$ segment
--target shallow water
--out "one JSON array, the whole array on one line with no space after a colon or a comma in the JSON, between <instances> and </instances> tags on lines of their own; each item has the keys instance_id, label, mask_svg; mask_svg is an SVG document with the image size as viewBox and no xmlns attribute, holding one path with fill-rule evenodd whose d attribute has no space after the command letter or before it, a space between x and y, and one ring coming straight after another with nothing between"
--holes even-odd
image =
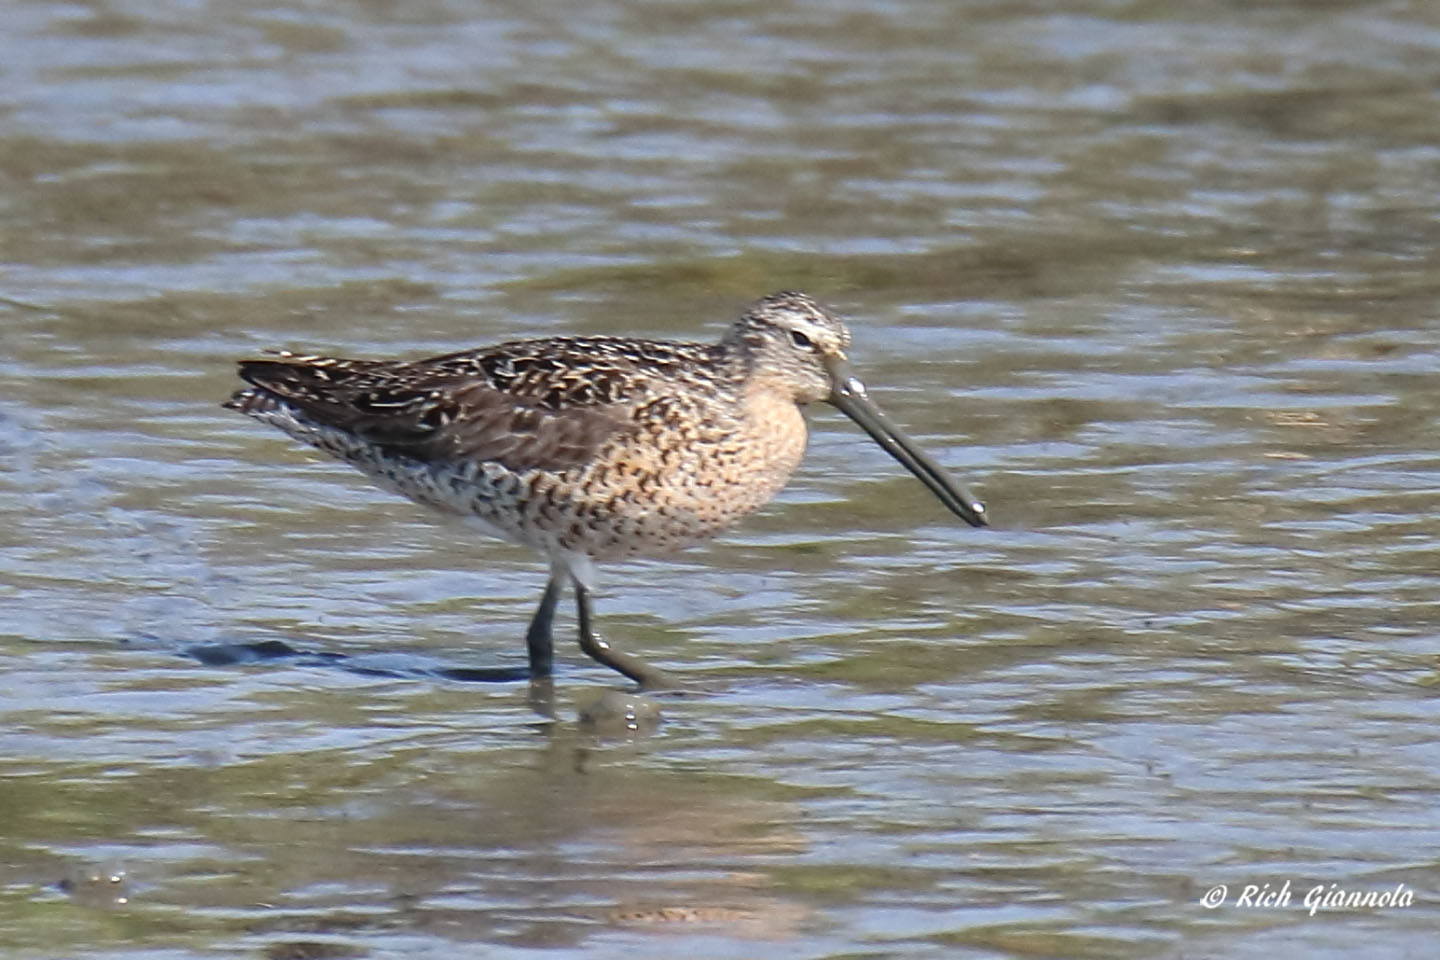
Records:
<instances>
[{"instance_id":1,"label":"shallow water","mask_svg":"<svg viewBox=\"0 0 1440 960\"><path fill-rule=\"evenodd\" d=\"M1076 3L1049 14L1032 5L881 2L495 4L36 2L0 13L3 330L0 385L0 951L17 958L339 957L816 958L1429 956L1440 915L1440 747L1436 743L1440 495L1436 63L1440 19L1429 5ZM883 406L988 501L995 529L966 529L837 413L817 409L808 461L778 502L712 545L674 560L608 568L600 623L615 642L686 679L653 730L599 735L580 717L623 682L562 642L552 723L523 686L463 683L424 671L517 664L545 570L531 554L445 524L219 406L237 357L268 346L410 356L558 330L709 338L754 295L805 288L854 318L857 365ZM204 665L186 650L274 642L347 659ZM1307 910L1307 890L1411 891L1409 905ZM1243 887L1290 882L1289 905L1236 907Z\"/></svg>"}]
</instances>

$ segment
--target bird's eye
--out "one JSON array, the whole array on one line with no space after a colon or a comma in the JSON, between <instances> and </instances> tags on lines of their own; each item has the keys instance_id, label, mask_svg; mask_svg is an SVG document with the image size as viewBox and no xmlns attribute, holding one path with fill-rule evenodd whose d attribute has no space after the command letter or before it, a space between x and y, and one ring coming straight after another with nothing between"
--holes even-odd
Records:
<instances>
[{"instance_id":1,"label":"bird's eye","mask_svg":"<svg viewBox=\"0 0 1440 960\"><path fill-rule=\"evenodd\" d=\"M813 343L809 337L803 333L798 331L792 330L790 334L792 341L796 347L805 350L813 349Z\"/></svg>"}]
</instances>

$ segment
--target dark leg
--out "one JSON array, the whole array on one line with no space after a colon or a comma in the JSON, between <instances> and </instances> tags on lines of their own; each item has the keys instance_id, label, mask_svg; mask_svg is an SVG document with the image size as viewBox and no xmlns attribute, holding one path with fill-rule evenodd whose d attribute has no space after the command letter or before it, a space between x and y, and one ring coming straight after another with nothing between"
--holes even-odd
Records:
<instances>
[{"instance_id":1,"label":"dark leg","mask_svg":"<svg viewBox=\"0 0 1440 960\"><path fill-rule=\"evenodd\" d=\"M666 673L646 664L642 661L615 648L595 633L592 624L592 605L589 589L574 579L579 625L579 644L584 652L600 663L634 680L644 688L656 688L671 687L675 685Z\"/></svg>"},{"instance_id":2,"label":"dark leg","mask_svg":"<svg viewBox=\"0 0 1440 960\"><path fill-rule=\"evenodd\" d=\"M564 583L558 572L552 572L538 608L527 630L526 637L531 678L550 677L553 667L553 638L552 631L554 616Z\"/></svg>"}]
</instances>

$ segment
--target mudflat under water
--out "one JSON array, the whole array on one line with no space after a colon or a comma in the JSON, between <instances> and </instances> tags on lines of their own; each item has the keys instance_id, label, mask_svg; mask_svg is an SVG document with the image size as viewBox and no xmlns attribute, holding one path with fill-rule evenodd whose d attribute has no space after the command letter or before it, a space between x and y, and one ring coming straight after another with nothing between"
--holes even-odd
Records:
<instances>
[{"instance_id":1,"label":"mudflat under water","mask_svg":"<svg viewBox=\"0 0 1440 960\"><path fill-rule=\"evenodd\" d=\"M1261 4L818 2L448 3L34 2L0 13L0 872L0 952L17 960L354 957L795 958L1394 958L1430 956L1440 918L1440 428L1438 13L1431 4ZM217 404L233 387L232 359L268 347L411 356L560 331L712 338L750 298L784 287L808 290L853 318L856 365L883 406L988 501L995 528L968 530L837 413L816 409L808 461L779 501L712 545L674 560L609 568L599 613L608 637L688 681L685 692L652 698L663 718L631 737L598 734L578 717L623 682L562 642L553 720L523 687L460 682L453 670L517 663L546 571L531 554L451 527ZM286 644L311 656L231 665L201 662L195 650Z\"/></svg>"}]
</instances>

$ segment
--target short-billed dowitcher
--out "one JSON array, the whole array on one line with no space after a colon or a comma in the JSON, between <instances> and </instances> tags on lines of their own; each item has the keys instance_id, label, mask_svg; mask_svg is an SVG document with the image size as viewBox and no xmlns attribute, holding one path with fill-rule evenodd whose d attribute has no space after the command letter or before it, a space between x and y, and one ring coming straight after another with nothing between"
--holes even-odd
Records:
<instances>
[{"instance_id":1,"label":"short-billed dowitcher","mask_svg":"<svg viewBox=\"0 0 1440 960\"><path fill-rule=\"evenodd\" d=\"M807 295L784 291L756 301L715 344L604 337L559 337L517 341L415 361L341 359L281 352L271 358L240 361L239 375L253 386L237 391L225 404L357 467L387 488L448 514L460 516L486 533L537 548L551 561L550 578L527 632L530 677L551 674L553 613L567 580L576 591L580 646L589 656L646 686L662 674L602 640L592 628L593 562L666 553L706 540L769 501L783 487L802 458L808 435L802 407L821 400L838 407L928 487L948 509L973 526L985 525L984 507L874 406L846 363L851 334L842 322Z\"/></svg>"}]
</instances>

